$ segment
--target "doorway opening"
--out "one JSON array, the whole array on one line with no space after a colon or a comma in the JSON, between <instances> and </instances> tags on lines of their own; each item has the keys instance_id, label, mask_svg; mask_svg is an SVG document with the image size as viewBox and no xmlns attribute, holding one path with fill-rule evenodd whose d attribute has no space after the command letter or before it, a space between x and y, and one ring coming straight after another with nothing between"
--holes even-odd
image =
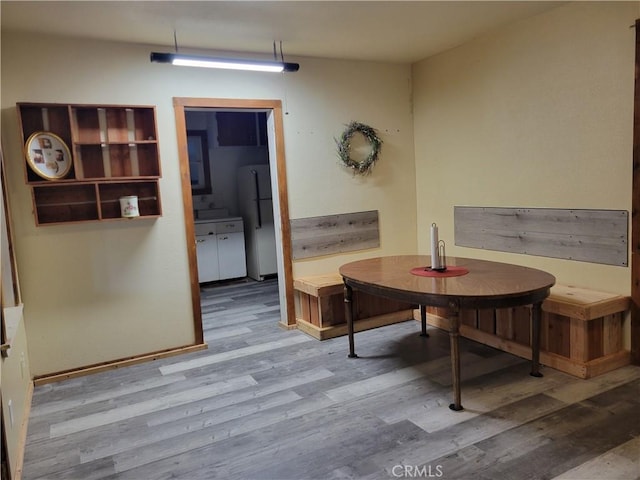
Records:
<instances>
[{"instance_id":1,"label":"doorway opening","mask_svg":"<svg viewBox=\"0 0 640 480\"><path fill-rule=\"evenodd\" d=\"M277 275L280 304L280 325L286 328L294 328L295 322L290 233L281 102L277 100L250 100L183 98L174 98L181 178L194 320L197 343L204 343L196 236L199 230L198 224L216 218L223 218L227 215L237 215L229 218L244 218L239 215L241 207L234 197L238 192L237 172L233 172L236 178L232 185L229 179L216 180L216 172L211 170L208 183L205 163L199 164L211 150L209 143L213 136L202 133L216 127L214 142L232 143L253 142L257 148L262 141L262 148L255 149L258 156L226 162L226 169L248 170L248 184L258 182L258 189L264 193L270 186L272 220L275 248L275 275ZM266 203L259 204L254 209L261 208L259 221L267 225L271 217ZM265 166L270 173L267 184L255 177L251 170L264 170ZM207 151L198 158L193 158L190 166L189 148ZM254 137L248 139L251 128L237 128L237 121L254 125ZM199 208L194 199L205 197L205 208ZM223 129L233 125L229 132L222 131L217 126L219 122ZM221 182L226 182L223 188L219 188ZM200 143L204 137L207 143ZM213 201L206 203L207 197Z\"/></svg>"},{"instance_id":2,"label":"doorway opening","mask_svg":"<svg viewBox=\"0 0 640 480\"><path fill-rule=\"evenodd\" d=\"M267 116L270 112L263 110L185 108L190 172L196 235L199 282L210 288L233 279L248 278L258 281L277 276L277 254L273 207L272 182L268 139Z\"/></svg>"}]
</instances>

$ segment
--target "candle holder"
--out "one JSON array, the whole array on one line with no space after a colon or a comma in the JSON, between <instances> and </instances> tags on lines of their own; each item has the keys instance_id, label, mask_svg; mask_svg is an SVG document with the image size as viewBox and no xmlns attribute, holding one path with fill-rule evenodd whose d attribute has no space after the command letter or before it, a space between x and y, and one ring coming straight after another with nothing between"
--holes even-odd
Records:
<instances>
[{"instance_id":1,"label":"candle holder","mask_svg":"<svg viewBox=\"0 0 640 480\"><path fill-rule=\"evenodd\" d=\"M437 266L430 267L431 270L439 272L443 272L447 270L446 261L446 254L445 245L446 245L444 240L439 240L437 247Z\"/></svg>"}]
</instances>

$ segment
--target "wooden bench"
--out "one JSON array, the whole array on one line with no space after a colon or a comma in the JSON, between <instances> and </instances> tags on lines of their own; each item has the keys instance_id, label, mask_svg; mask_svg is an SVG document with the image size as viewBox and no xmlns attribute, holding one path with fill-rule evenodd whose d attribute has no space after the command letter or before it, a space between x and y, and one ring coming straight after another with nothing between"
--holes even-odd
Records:
<instances>
[{"instance_id":1,"label":"wooden bench","mask_svg":"<svg viewBox=\"0 0 640 480\"><path fill-rule=\"evenodd\" d=\"M347 334L343 289L344 285L342 278L338 273L303 277L294 280L297 328L319 340L323 340ZM355 312L354 327L355 331L362 331L413 319L413 305L407 304L369 295L355 291L353 299Z\"/></svg>"},{"instance_id":2,"label":"wooden bench","mask_svg":"<svg viewBox=\"0 0 640 480\"><path fill-rule=\"evenodd\" d=\"M563 370L559 367L554 367L554 362L559 365L568 363L567 367L575 367L577 376L589 378L630 363L630 352L623 347L623 324L630 305L630 297L571 286L558 285L553 288L550 296L543 304L542 345L548 353L547 365Z\"/></svg>"},{"instance_id":3,"label":"wooden bench","mask_svg":"<svg viewBox=\"0 0 640 480\"><path fill-rule=\"evenodd\" d=\"M590 378L630 363L630 352L623 347L623 324L630 305L630 297L567 285L555 285L543 305L540 360L542 364L581 378ZM342 277L338 273L294 279L297 328L320 340L346 335L347 331L344 307ZM460 315L460 334L465 337L527 359L531 359L531 307L517 307L497 310L461 310ZM364 294L355 290L354 297L356 316L354 327L356 332L413 319L420 321L420 312L414 306ZM427 321L429 325L448 330L446 312L438 308L428 307Z\"/></svg>"},{"instance_id":4,"label":"wooden bench","mask_svg":"<svg viewBox=\"0 0 640 480\"><path fill-rule=\"evenodd\" d=\"M630 352L623 348L623 323L630 304L630 297L572 286L557 285L552 288L550 296L544 301L541 330L541 345L540 362L545 365L581 378L589 378L615 369L630 363ZM461 320L460 335L527 359L531 358L530 338L531 334L530 306L509 309L489 310L465 310L460 312ZM427 321L430 325L447 330L446 312L429 307ZM419 311L414 309L414 319L419 320Z\"/></svg>"}]
</instances>

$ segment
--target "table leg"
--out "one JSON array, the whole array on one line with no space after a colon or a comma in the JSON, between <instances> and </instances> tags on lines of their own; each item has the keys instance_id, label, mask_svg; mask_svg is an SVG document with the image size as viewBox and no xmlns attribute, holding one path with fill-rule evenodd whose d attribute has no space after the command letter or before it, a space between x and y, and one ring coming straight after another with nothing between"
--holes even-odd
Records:
<instances>
[{"instance_id":1,"label":"table leg","mask_svg":"<svg viewBox=\"0 0 640 480\"><path fill-rule=\"evenodd\" d=\"M451 305L448 314L449 318L450 330L451 359L452 365L453 397L454 402L449 405L450 410L458 411L463 410L461 403L460 370L459 334L459 309L457 305Z\"/></svg>"},{"instance_id":2,"label":"table leg","mask_svg":"<svg viewBox=\"0 0 640 480\"><path fill-rule=\"evenodd\" d=\"M427 332L426 311L426 305L420 305L421 325L421 332L420 336L425 337L429 337L429 335Z\"/></svg>"},{"instance_id":3,"label":"table leg","mask_svg":"<svg viewBox=\"0 0 640 480\"><path fill-rule=\"evenodd\" d=\"M344 292L345 314L347 322L348 331L349 347L349 351L348 358L357 358L357 355L355 353L354 330L353 313L353 306L352 297L353 293L351 287L345 283L344 288Z\"/></svg>"},{"instance_id":4,"label":"table leg","mask_svg":"<svg viewBox=\"0 0 640 480\"><path fill-rule=\"evenodd\" d=\"M541 377L544 375L538 370L540 369L539 358L540 353L541 319L541 309L542 303L540 302L532 305L532 356L531 375L535 377Z\"/></svg>"}]
</instances>

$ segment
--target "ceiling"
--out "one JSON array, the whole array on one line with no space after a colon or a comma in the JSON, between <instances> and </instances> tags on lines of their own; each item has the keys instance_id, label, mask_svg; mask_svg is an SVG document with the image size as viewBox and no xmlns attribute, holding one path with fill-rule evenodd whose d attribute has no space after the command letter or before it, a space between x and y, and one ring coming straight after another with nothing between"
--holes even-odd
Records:
<instances>
[{"instance_id":1,"label":"ceiling","mask_svg":"<svg viewBox=\"0 0 640 480\"><path fill-rule=\"evenodd\" d=\"M393 62L414 62L459 45L502 25L526 18L567 3L556 1L265 1L17 1L1 0L1 31L33 32L158 46L167 51L174 51L174 30L180 52L211 50L218 52L257 53L272 57L274 42L282 42L285 57L298 56Z\"/></svg>"}]
</instances>

